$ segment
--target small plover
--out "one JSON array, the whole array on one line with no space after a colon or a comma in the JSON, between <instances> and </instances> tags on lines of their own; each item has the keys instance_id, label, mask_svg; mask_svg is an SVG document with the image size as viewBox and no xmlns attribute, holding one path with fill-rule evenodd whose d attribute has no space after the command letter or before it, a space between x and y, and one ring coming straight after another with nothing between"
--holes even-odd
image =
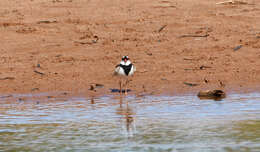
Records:
<instances>
[{"instance_id":1,"label":"small plover","mask_svg":"<svg viewBox=\"0 0 260 152\"><path fill-rule=\"evenodd\" d=\"M128 80L128 76L129 76L133 75L136 70L135 66L132 64L128 56L123 56L121 61L120 64L117 65L114 72L114 75L116 75L120 77L119 86L120 84L120 93L122 93L122 78L125 78L126 79L125 84L125 94L127 94L127 88Z\"/></svg>"}]
</instances>

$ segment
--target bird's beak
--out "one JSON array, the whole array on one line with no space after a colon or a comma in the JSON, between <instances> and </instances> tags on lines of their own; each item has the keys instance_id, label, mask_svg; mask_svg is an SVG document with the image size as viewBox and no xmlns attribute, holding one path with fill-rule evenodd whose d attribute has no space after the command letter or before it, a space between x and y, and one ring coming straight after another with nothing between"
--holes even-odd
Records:
<instances>
[{"instance_id":1,"label":"bird's beak","mask_svg":"<svg viewBox=\"0 0 260 152\"><path fill-rule=\"evenodd\" d=\"M124 62L127 62L127 59L124 59Z\"/></svg>"}]
</instances>

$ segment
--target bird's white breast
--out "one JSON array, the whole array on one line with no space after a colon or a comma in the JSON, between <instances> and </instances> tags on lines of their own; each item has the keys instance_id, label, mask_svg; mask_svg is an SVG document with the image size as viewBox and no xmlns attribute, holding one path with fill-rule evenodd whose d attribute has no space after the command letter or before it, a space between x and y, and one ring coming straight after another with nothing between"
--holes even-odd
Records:
<instances>
[{"instance_id":1,"label":"bird's white breast","mask_svg":"<svg viewBox=\"0 0 260 152\"><path fill-rule=\"evenodd\" d=\"M117 66L115 70L115 72L117 75L126 76L127 76L125 71L123 67L119 66ZM136 70L135 66L132 65L130 70L128 74L128 76L133 75ZM127 62L122 61L121 60L120 65L129 66L131 63L132 62L128 60Z\"/></svg>"}]
</instances>

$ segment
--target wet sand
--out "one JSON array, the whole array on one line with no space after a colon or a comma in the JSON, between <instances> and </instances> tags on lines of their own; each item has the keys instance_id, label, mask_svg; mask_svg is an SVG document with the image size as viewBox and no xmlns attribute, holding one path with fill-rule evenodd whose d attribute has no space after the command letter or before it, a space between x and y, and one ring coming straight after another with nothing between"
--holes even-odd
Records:
<instances>
[{"instance_id":1,"label":"wet sand","mask_svg":"<svg viewBox=\"0 0 260 152\"><path fill-rule=\"evenodd\" d=\"M197 92L204 89L222 89L226 91L240 91L255 90L259 91L260 75L260 2L249 0L244 3L224 4L217 5L218 0L203 0L167 1L133 0L129 1L111 0L28 0L21 1L16 0L0 0L0 54L0 90L0 94L23 93L56 92L66 91L75 94L82 93L88 96L110 93L110 88L118 88L118 79L112 76L115 65L119 63L122 55L129 55L137 70L129 86L133 94L149 94ZM94 91L89 89L92 83L103 84L104 88L99 88Z\"/></svg>"}]
</instances>

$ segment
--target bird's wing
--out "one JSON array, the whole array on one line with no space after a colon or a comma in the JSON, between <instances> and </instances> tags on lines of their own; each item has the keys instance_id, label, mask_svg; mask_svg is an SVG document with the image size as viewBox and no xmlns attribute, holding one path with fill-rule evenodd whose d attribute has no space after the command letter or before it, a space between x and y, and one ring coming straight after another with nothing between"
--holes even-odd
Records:
<instances>
[{"instance_id":1,"label":"bird's wing","mask_svg":"<svg viewBox=\"0 0 260 152\"><path fill-rule=\"evenodd\" d=\"M120 64L116 65L113 75L118 75L120 68Z\"/></svg>"}]
</instances>

